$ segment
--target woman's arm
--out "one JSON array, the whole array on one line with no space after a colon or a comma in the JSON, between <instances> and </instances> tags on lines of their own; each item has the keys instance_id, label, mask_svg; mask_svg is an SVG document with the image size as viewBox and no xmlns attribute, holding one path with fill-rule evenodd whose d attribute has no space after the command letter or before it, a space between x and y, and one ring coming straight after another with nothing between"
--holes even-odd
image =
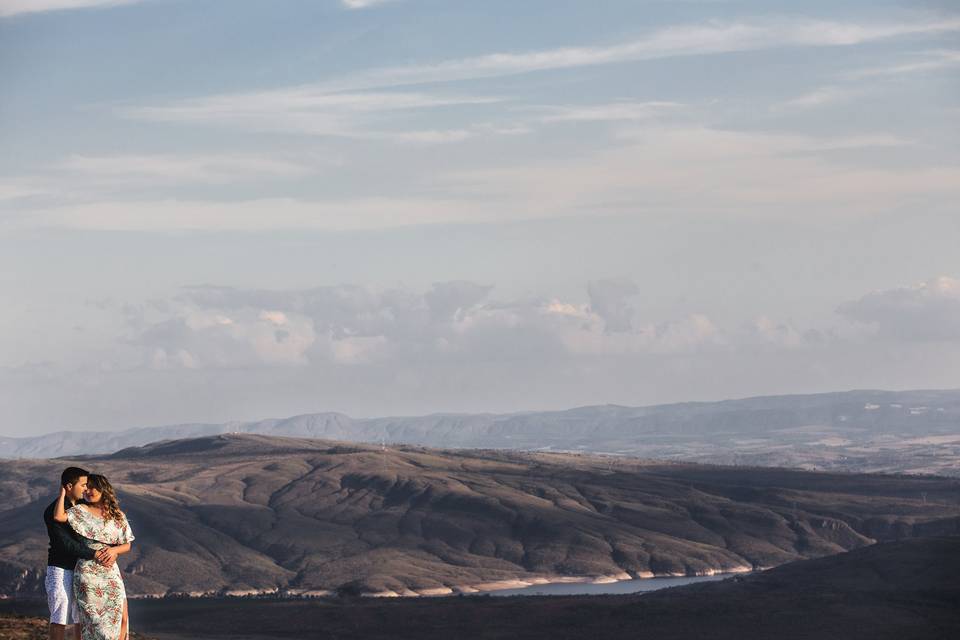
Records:
<instances>
[{"instance_id":1,"label":"woman's arm","mask_svg":"<svg viewBox=\"0 0 960 640\"><path fill-rule=\"evenodd\" d=\"M57 522L65 523L67 520L66 512L64 507L64 503L66 492L65 488L61 486L60 493L54 508L53 519Z\"/></svg>"},{"instance_id":2,"label":"woman's arm","mask_svg":"<svg viewBox=\"0 0 960 640\"><path fill-rule=\"evenodd\" d=\"M118 556L129 552L131 548L131 543L125 543L125 544L109 547L105 547L97 551L96 556L96 560L105 566L109 566L115 562Z\"/></svg>"}]
</instances>

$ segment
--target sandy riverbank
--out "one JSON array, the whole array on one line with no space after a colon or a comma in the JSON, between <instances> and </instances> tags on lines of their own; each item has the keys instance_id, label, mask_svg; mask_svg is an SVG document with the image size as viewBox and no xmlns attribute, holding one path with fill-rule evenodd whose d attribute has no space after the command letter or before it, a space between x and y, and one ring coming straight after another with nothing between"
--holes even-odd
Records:
<instances>
[{"instance_id":1,"label":"sandy riverbank","mask_svg":"<svg viewBox=\"0 0 960 640\"><path fill-rule=\"evenodd\" d=\"M401 591L389 590L362 594L367 597L423 597L465 594L472 594L524 588L552 584L610 584L626 581L642 579L689 577L701 577L750 573L755 568L744 565L727 568L697 572L692 574L675 572L658 574L647 571L639 572L635 575L625 572L614 574L595 576L544 576L494 581L473 584L415 590L407 589Z\"/></svg>"}]
</instances>

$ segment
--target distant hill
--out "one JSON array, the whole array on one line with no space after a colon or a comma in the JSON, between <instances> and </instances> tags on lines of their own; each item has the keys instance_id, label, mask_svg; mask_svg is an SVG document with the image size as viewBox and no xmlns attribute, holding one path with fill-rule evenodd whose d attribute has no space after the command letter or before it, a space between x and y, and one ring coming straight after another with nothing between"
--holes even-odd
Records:
<instances>
[{"instance_id":1,"label":"distant hill","mask_svg":"<svg viewBox=\"0 0 960 640\"><path fill-rule=\"evenodd\" d=\"M176 425L101 432L62 432L26 438L0 438L0 458L46 458L107 453L156 441L232 433L248 433L372 443L386 442L450 448L492 448L596 452L711 463L795 467L808 469L960 475L960 391L857 391L809 395L772 396L717 402L696 402L645 407L597 406L558 411L503 414L437 414L425 416L355 419L340 413L320 413L251 422Z\"/></svg>"},{"instance_id":2,"label":"distant hill","mask_svg":"<svg viewBox=\"0 0 960 640\"><path fill-rule=\"evenodd\" d=\"M357 592L436 593L483 588L491 582L564 576L648 576L654 574L694 574L772 566L801 558L827 555L889 539L957 532L960 525L960 479L802 472L779 469L719 467L589 455L461 450L447 451L406 446L396 448L252 435L224 435L158 443L81 461L83 465L108 476L117 484L137 537L133 552L122 558L129 591L142 594L238 592L280 590L291 593L343 589ZM68 461L0 460L0 488L5 498L0 515L0 593L22 595L40 592L46 542L39 514L52 497L60 470Z\"/></svg>"}]
</instances>

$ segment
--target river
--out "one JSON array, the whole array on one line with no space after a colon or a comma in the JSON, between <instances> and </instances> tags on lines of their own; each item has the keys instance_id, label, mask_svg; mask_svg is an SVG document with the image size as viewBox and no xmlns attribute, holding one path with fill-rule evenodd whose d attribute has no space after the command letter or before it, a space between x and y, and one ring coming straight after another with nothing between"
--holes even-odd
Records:
<instances>
[{"instance_id":1,"label":"river","mask_svg":"<svg viewBox=\"0 0 960 640\"><path fill-rule=\"evenodd\" d=\"M709 576L675 577L660 577L641 579L625 580L608 583L557 583L538 585L532 585L527 587L489 591L470 595L512 596L517 595L582 595L619 594L644 592L696 583L722 580L737 575L746 575L726 573Z\"/></svg>"}]
</instances>

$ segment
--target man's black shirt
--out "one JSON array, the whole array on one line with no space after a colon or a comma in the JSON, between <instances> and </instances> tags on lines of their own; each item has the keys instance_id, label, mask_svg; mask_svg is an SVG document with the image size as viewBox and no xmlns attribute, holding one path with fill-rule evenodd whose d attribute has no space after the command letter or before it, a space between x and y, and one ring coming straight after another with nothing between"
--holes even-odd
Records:
<instances>
[{"instance_id":1,"label":"man's black shirt","mask_svg":"<svg viewBox=\"0 0 960 640\"><path fill-rule=\"evenodd\" d=\"M54 520L53 515L57 501L56 500L44 510L44 518L49 538L48 565L73 571L79 558L90 560L95 559L95 552L83 542L83 538L72 529L68 523L60 523ZM69 509L71 505L65 500L65 508Z\"/></svg>"}]
</instances>

